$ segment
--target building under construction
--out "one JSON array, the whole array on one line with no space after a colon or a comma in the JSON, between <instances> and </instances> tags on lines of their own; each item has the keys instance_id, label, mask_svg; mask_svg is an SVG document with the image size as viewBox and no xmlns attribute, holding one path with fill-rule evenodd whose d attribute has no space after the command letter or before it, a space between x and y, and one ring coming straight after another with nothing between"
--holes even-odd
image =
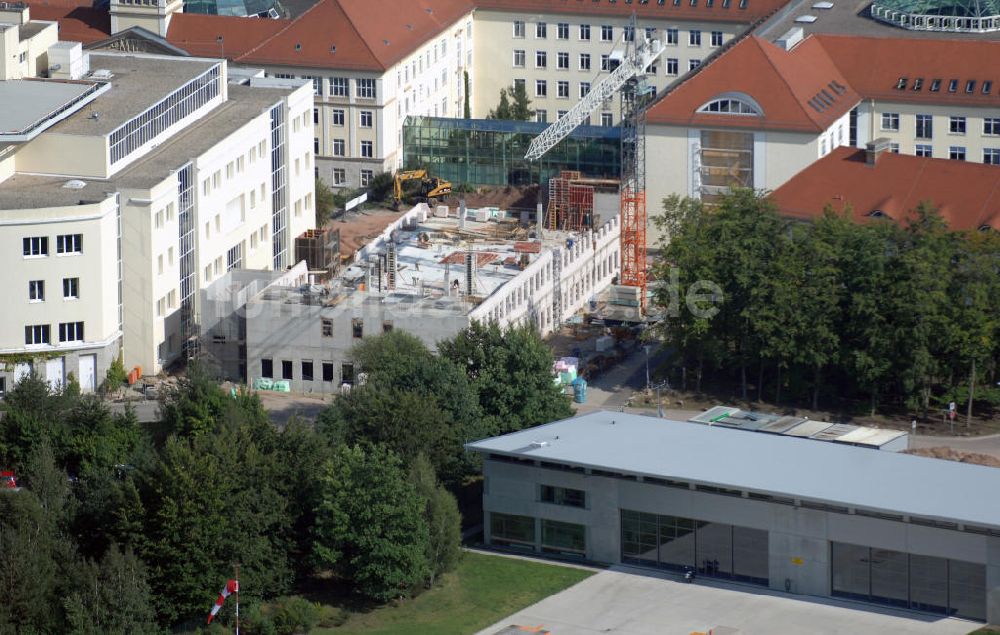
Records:
<instances>
[{"instance_id":1,"label":"building under construction","mask_svg":"<svg viewBox=\"0 0 1000 635\"><path fill-rule=\"evenodd\" d=\"M433 349L440 340L453 336L474 321L495 321L503 326L531 323L546 335L592 300L619 274L620 254L618 219L576 231L548 230L535 224L528 225L497 208L461 210L420 205L403 215L353 255L353 260L334 278L317 283L303 262L281 277L251 281L241 278L207 292L215 298L214 307L235 317L219 320L229 326L229 335L215 332L205 348L244 349L246 358L235 364L230 354L219 366L226 377L264 387L276 385L295 392L332 393L356 382L362 369L356 368L349 351L363 337L397 329L412 333Z\"/></svg>"}]
</instances>

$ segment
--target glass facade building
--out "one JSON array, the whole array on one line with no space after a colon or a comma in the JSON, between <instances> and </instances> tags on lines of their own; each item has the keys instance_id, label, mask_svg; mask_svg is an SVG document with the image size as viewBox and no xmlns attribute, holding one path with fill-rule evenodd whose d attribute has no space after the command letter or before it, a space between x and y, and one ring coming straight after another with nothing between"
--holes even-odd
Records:
<instances>
[{"instance_id":1,"label":"glass facade building","mask_svg":"<svg viewBox=\"0 0 1000 635\"><path fill-rule=\"evenodd\" d=\"M620 131L618 127L580 126L538 161L529 161L523 158L532 140L547 127L547 123L498 120L407 117L403 129L403 161L405 169L426 169L432 174L458 185L516 185L543 184L563 170L580 171L585 177L616 179L620 176Z\"/></svg>"}]
</instances>

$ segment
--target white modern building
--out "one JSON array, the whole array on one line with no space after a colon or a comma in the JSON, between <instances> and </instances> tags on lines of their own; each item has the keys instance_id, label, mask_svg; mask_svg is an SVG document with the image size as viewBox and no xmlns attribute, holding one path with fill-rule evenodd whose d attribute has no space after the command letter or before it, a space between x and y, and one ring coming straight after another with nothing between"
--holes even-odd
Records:
<instances>
[{"instance_id":1,"label":"white modern building","mask_svg":"<svg viewBox=\"0 0 1000 635\"><path fill-rule=\"evenodd\" d=\"M331 393L356 380L356 369L349 350L364 337L399 328L418 337L433 351L440 340L452 337L473 322L496 322L502 327L531 323L545 336L584 306L611 283L619 269L619 223L615 217L595 229L576 234L546 231L543 239L529 237L528 229L494 209L469 210L467 219L443 215L441 207L432 212L423 203L402 216L356 254L353 263L337 279L321 284L300 284L304 277L293 272L276 280L269 274L253 280L240 273L205 291L207 299L217 313L205 331L206 351L220 362L224 375L253 383L259 378L288 382L292 392ZM223 351L234 344L245 347L245 371L231 362L234 356Z\"/></svg>"},{"instance_id":2,"label":"white modern building","mask_svg":"<svg viewBox=\"0 0 1000 635\"><path fill-rule=\"evenodd\" d=\"M485 541L493 546L609 564L625 564L678 571L690 568L702 576L726 579L800 595L843 597L893 607L995 623L1000 620L1000 514L994 502L1000 483L1000 471L992 468L830 442L614 412L597 412L466 445L483 456Z\"/></svg>"},{"instance_id":3,"label":"white modern building","mask_svg":"<svg viewBox=\"0 0 1000 635\"><path fill-rule=\"evenodd\" d=\"M0 89L7 124L0 134L0 242L5 246L10 307L0 318L1 389L32 369L59 385L71 371L86 390L96 389L112 359L121 352L127 368L139 366L144 374L155 373L183 354L199 323L197 290L231 268L286 268L293 238L314 224L311 94L307 85L253 78L246 85L228 84L225 60L83 52L79 44L57 42L36 66L46 70L51 79L25 76L8 68Z\"/></svg>"}]
</instances>

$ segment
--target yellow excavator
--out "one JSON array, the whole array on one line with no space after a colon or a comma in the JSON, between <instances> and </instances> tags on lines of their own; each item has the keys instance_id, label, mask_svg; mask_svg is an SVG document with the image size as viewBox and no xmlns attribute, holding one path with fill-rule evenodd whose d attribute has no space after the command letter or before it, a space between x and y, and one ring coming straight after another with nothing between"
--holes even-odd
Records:
<instances>
[{"instance_id":1,"label":"yellow excavator","mask_svg":"<svg viewBox=\"0 0 1000 635\"><path fill-rule=\"evenodd\" d=\"M402 202L404 183L416 180L420 180L420 188L417 194L417 202L426 202L430 204L435 204L438 197L449 195L452 191L452 184L438 177L429 176L425 169L402 171L397 172L394 179L393 205L397 210Z\"/></svg>"}]
</instances>

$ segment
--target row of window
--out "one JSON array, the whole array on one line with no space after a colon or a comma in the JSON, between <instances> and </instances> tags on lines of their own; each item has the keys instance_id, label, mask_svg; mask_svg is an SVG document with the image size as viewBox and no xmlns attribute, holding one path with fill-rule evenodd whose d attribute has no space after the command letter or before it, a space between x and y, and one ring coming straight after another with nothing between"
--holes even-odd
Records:
<instances>
[{"instance_id":1,"label":"row of window","mask_svg":"<svg viewBox=\"0 0 1000 635\"><path fill-rule=\"evenodd\" d=\"M301 372L299 379L303 381L316 381L315 366L313 360L301 360L300 365ZM344 361L341 365L341 384L353 384L355 380L354 363ZM322 361L320 365L321 373L320 380L324 382L334 382L334 363L330 361ZM269 379L276 379L274 367L274 360L270 358L261 358L261 377ZM290 360L279 360L281 369L281 379L288 380L294 380L294 363Z\"/></svg>"},{"instance_id":2,"label":"row of window","mask_svg":"<svg viewBox=\"0 0 1000 635\"><path fill-rule=\"evenodd\" d=\"M51 326L48 324L40 324L38 325L28 325L24 327L25 337L25 345L46 345L51 344ZM58 324L58 335L60 343L79 342L84 340L84 322L68 322Z\"/></svg>"},{"instance_id":3,"label":"row of window","mask_svg":"<svg viewBox=\"0 0 1000 635\"><path fill-rule=\"evenodd\" d=\"M45 236L39 237L26 237L22 239L23 251L23 256L28 257L44 257L49 255L49 238ZM82 234L67 234L56 236L56 254L82 254Z\"/></svg>"},{"instance_id":4,"label":"row of window","mask_svg":"<svg viewBox=\"0 0 1000 635\"><path fill-rule=\"evenodd\" d=\"M530 550L538 548L544 553L577 557L586 556L586 529L584 525L541 518L537 524L540 531L536 531L536 519L532 517L491 512L490 516L491 544ZM540 537L536 548L536 535Z\"/></svg>"},{"instance_id":5,"label":"row of window","mask_svg":"<svg viewBox=\"0 0 1000 635\"><path fill-rule=\"evenodd\" d=\"M915 118L916 138L933 138L933 115L917 114ZM900 131L900 117L899 113L884 112L881 116L881 129L888 131ZM988 136L1000 136L1000 118L994 117L985 117L983 121L982 134ZM963 135L967 133L967 118L963 116L950 116L949 121L949 133Z\"/></svg>"},{"instance_id":6,"label":"row of window","mask_svg":"<svg viewBox=\"0 0 1000 635\"><path fill-rule=\"evenodd\" d=\"M333 184L335 186L343 186L347 185L346 168L333 168L332 172ZM359 173L359 183L361 187L367 187L371 182L374 176L374 171L370 169L361 169Z\"/></svg>"},{"instance_id":7,"label":"row of window","mask_svg":"<svg viewBox=\"0 0 1000 635\"><path fill-rule=\"evenodd\" d=\"M360 110L358 123L359 127L366 128L373 128L373 111L369 110ZM340 127L345 125L345 109L335 108L331 110L331 126L335 126ZM319 109L314 107L313 114L313 121L315 125L319 125Z\"/></svg>"},{"instance_id":8,"label":"row of window","mask_svg":"<svg viewBox=\"0 0 1000 635\"><path fill-rule=\"evenodd\" d=\"M374 158L374 143L371 141L359 141L359 156L363 158ZM332 139L332 156L336 156L341 157L346 156L346 141L341 138ZM314 138L314 149L317 154L321 154L320 141L318 138Z\"/></svg>"},{"instance_id":9,"label":"row of window","mask_svg":"<svg viewBox=\"0 0 1000 635\"><path fill-rule=\"evenodd\" d=\"M591 54L587 53L579 53L577 70L587 72L592 71ZM513 68L526 68L526 50L516 49L513 53ZM570 60L569 53L559 52L556 56L556 69L561 70L570 70ZM612 72L617 66L617 62L607 54L601 54L601 72ZM546 69L548 65L548 54L544 51L535 51L534 68L539 69ZM679 71L679 58L665 58L666 75L677 75ZM689 60L689 70L695 68L700 64L700 60ZM654 75L659 71L655 62L650 68L650 74Z\"/></svg>"},{"instance_id":10,"label":"row of window","mask_svg":"<svg viewBox=\"0 0 1000 635\"><path fill-rule=\"evenodd\" d=\"M327 96L347 98L351 96L350 87L350 79L345 77L328 77L327 82ZM360 99L376 99L376 80L372 78L356 78L354 82L355 86L355 96ZM314 95L323 96L323 78L317 76L303 75L300 79L312 80ZM295 79L295 74L279 73L274 73L274 78L289 79Z\"/></svg>"},{"instance_id":11,"label":"row of window","mask_svg":"<svg viewBox=\"0 0 1000 635\"><path fill-rule=\"evenodd\" d=\"M601 25L599 31L601 42L613 42L615 37L615 27L611 25ZM665 28L664 33L664 42L668 45L677 45L679 41L679 30L675 28ZM557 40L570 40L570 25L566 23L557 23L555 32ZM702 30L693 29L688 32L688 45L693 46L702 46ZM579 41L591 41L591 24L579 24L577 32ZM513 23L513 38L523 39L526 33L526 23L516 19ZM547 22L535 22L534 31L536 39L547 39L548 27ZM723 45L724 35L722 31L710 31L711 45L716 47ZM622 37L624 41L631 42L636 38L633 26L627 25L622 27ZM657 29L653 27L645 27L644 31L646 40L657 40Z\"/></svg>"},{"instance_id":12,"label":"row of window","mask_svg":"<svg viewBox=\"0 0 1000 635\"><path fill-rule=\"evenodd\" d=\"M541 98L548 97L549 80L536 78L534 86L534 96ZM570 99L570 82L565 80L558 80L555 82L556 88L556 98ZM679 74L679 59L669 58L666 61L666 75L675 76ZM578 97L581 99L590 93L591 82L578 82ZM701 64L701 59L689 59L687 71L693 70ZM524 85L526 80L522 78L514 78L514 86ZM655 73L657 69L651 66L651 72Z\"/></svg>"},{"instance_id":13,"label":"row of window","mask_svg":"<svg viewBox=\"0 0 1000 635\"><path fill-rule=\"evenodd\" d=\"M46 298L45 288L45 280L30 280L28 284L28 292L29 302L43 302ZM79 277L62 278L63 299L79 299Z\"/></svg>"}]
</instances>

